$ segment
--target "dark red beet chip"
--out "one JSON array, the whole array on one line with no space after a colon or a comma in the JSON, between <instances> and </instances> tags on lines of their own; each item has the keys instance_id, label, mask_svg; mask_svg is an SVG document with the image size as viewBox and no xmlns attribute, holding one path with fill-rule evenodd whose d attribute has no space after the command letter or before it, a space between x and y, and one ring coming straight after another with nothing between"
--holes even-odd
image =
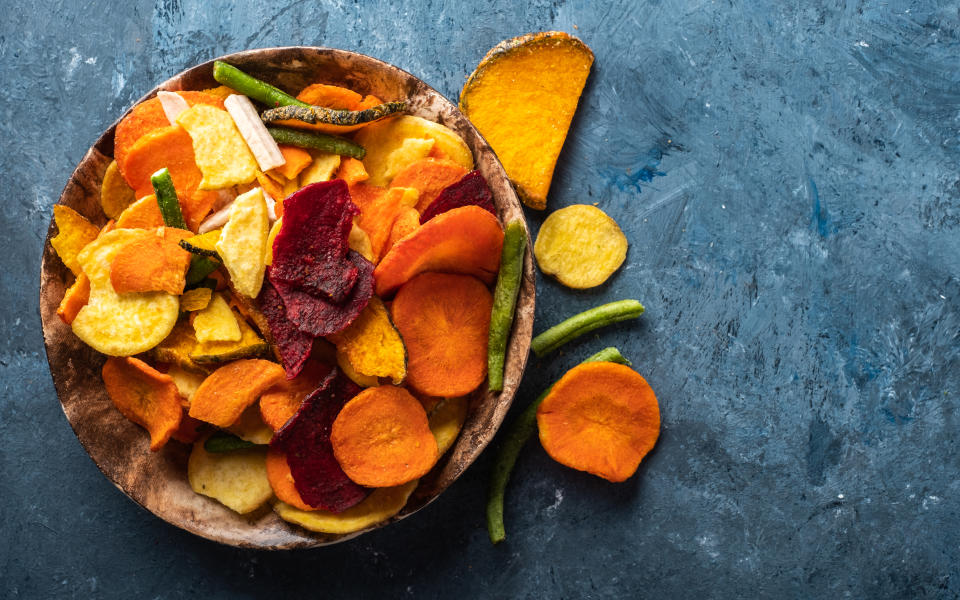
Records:
<instances>
[{"instance_id":1,"label":"dark red beet chip","mask_svg":"<svg viewBox=\"0 0 960 600\"><path fill-rule=\"evenodd\" d=\"M306 185L284 200L283 224L273 243L272 278L300 288L313 295L326 297L336 304L342 304L350 293L358 277L356 266L345 259L349 250L348 239L353 217L360 211L352 202L347 184L342 179Z\"/></svg>"},{"instance_id":2,"label":"dark red beet chip","mask_svg":"<svg viewBox=\"0 0 960 600\"><path fill-rule=\"evenodd\" d=\"M275 288L271 283L268 275L265 279L257 300L261 311L267 319L273 344L277 347L288 379L293 379L299 374L310 355L314 339L308 334L301 331L287 318L283 300Z\"/></svg>"},{"instance_id":3,"label":"dark red beet chip","mask_svg":"<svg viewBox=\"0 0 960 600\"><path fill-rule=\"evenodd\" d=\"M434 217L447 211L464 206L473 205L479 206L496 215L492 194L486 182L480 172L476 170L464 176L458 181L443 189L428 207L423 212L420 219L421 224L425 223Z\"/></svg>"},{"instance_id":4,"label":"dark red beet chip","mask_svg":"<svg viewBox=\"0 0 960 600\"><path fill-rule=\"evenodd\" d=\"M357 252L351 250L347 256L347 261L356 268L358 274L356 283L343 304L337 305L322 297L313 294L304 289L275 278L273 268L268 272L268 277L281 298L285 307L287 319L304 334L317 337L331 334L341 331L356 319L368 303L373 293L374 280L373 276L374 266Z\"/></svg>"},{"instance_id":5,"label":"dark red beet chip","mask_svg":"<svg viewBox=\"0 0 960 600\"><path fill-rule=\"evenodd\" d=\"M293 477L295 486L303 501L312 507L339 513L361 502L372 491L351 481L343 471L334 455L330 438L332 425L343 406L361 390L358 386L334 369L304 401L296 413L274 436L270 443L271 447L285 454Z\"/></svg>"}]
</instances>

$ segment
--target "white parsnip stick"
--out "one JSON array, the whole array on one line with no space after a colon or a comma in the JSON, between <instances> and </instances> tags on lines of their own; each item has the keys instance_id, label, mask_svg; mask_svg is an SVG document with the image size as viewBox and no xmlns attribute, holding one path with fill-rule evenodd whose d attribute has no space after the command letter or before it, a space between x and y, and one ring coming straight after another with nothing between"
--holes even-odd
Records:
<instances>
[{"instance_id":1,"label":"white parsnip stick","mask_svg":"<svg viewBox=\"0 0 960 600\"><path fill-rule=\"evenodd\" d=\"M263 123L252 102L246 96L234 94L229 96L224 102L225 107L233 119L237 127L257 161L260 168L264 172L285 164L285 159L277 144Z\"/></svg>"}]
</instances>

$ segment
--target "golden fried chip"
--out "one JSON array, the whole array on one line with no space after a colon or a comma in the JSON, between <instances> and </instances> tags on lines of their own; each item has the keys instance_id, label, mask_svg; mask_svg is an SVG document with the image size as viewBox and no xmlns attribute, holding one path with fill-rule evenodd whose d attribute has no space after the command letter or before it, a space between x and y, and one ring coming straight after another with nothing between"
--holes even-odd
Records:
<instances>
[{"instance_id":1,"label":"golden fried chip","mask_svg":"<svg viewBox=\"0 0 960 600\"><path fill-rule=\"evenodd\" d=\"M258 403L255 403L247 408L235 422L225 430L246 441L259 445L268 445L274 433L274 431L263 421Z\"/></svg>"},{"instance_id":2,"label":"golden fried chip","mask_svg":"<svg viewBox=\"0 0 960 600\"><path fill-rule=\"evenodd\" d=\"M181 397L181 404L188 409L194 394L207 375L186 370L178 365L173 363L166 372L172 379Z\"/></svg>"},{"instance_id":3,"label":"golden fried chip","mask_svg":"<svg viewBox=\"0 0 960 600\"><path fill-rule=\"evenodd\" d=\"M100 196L101 206L105 215L111 219L115 219L122 213L124 209L136 200L134 191L127 183L120 172L116 161L112 161L107 168L101 185Z\"/></svg>"},{"instance_id":4,"label":"golden fried chip","mask_svg":"<svg viewBox=\"0 0 960 600\"><path fill-rule=\"evenodd\" d=\"M250 298L257 297L263 281L265 267L265 257L269 232L269 223L266 204L261 188L255 188L236 198L231 206L228 220L216 245L217 252L221 257L236 291Z\"/></svg>"},{"instance_id":5,"label":"golden fried chip","mask_svg":"<svg viewBox=\"0 0 960 600\"><path fill-rule=\"evenodd\" d=\"M460 432L466 419L468 405L466 397L445 398L429 413L428 418L429 426L437 442L440 455L444 454L453 444Z\"/></svg>"},{"instance_id":6,"label":"golden fried chip","mask_svg":"<svg viewBox=\"0 0 960 600\"><path fill-rule=\"evenodd\" d=\"M305 168L299 175L299 185L302 187L312 183L322 182L331 180L334 174L340 166L341 160L341 155L318 152L316 152L312 163Z\"/></svg>"},{"instance_id":7,"label":"golden fried chip","mask_svg":"<svg viewBox=\"0 0 960 600\"><path fill-rule=\"evenodd\" d=\"M197 493L213 498L238 513L245 514L257 509L272 497L273 491L266 476L266 448L251 448L220 453L209 453L203 448L204 440L194 444L188 463L188 479L193 490Z\"/></svg>"},{"instance_id":8,"label":"golden fried chip","mask_svg":"<svg viewBox=\"0 0 960 600\"><path fill-rule=\"evenodd\" d=\"M600 209L589 205L575 205L556 210L543 222L533 250L542 272L553 276L566 286L577 289L594 287L603 283L619 268L625 259L628 245L627 240L617 223Z\"/></svg>"},{"instance_id":9,"label":"golden fried chip","mask_svg":"<svg viewBox=\"0 0 960 600\"><path fill-rule=\"evenodd\" d=\"M75 275L79 275L81 268L77 258L80 252L98 236L99 229L80 214L68 206L58 204L53 207L54 217L59 233L51 239L51 244L63 262Z\"/></svg>"},{"instance_id":10,"label":"golden fried chip","mask_svg":"<svg viewBox=\"0 0 960 600\"><path fill-rule=\"evenodd\" d=\"M207 342L233 342L240 341L242 336L238 321L234 313L222 295L214 292L208 305L193 316L192 323L197 341L202 343Z\"/></svg>"},{"instance_id":11,"label":"golden fried chip","mask_svg":"<svg viewBox=\"0 0 960 600\"><path fill-rule=\"evenodd\" d=\"M266 245L264 261L265 265L268 266L272 264L273 252L273 243L282 226L282 217L274 222L269 231Z\"/></svg>"},{"instance_id":12,"label":"golden fried chip","mask_svg":"<svg viewBox=\"0 0 960 600\"><path fill-rule=\"evenodd\" d=\"M212 190L225 188L253 181L256 177L258 167L257 162L228 112L209 105L197 104L177 116L177 123L189 133L192 140L196 163L203 175L202 180L199 185L199 190Z\"/></svg>"},{"instance_id":13,"label":"golden fried chip","mask_svg":"<svg viewBox=\"0 0 960 600\"><path fill-rule=\"evenodd\" d=\"M386 186L392 176L399 172L391 170L391 164L395 167L399 164L401 155L390 157L396 150L408 143L408 150L412 151L423 148L409 144L408 139L430 139L434 141L433 149L438 150L451 160L469 170L473 169L473 157L469 148L460 136L452 130L438 123L410 115L403 115L372 123L357 132L355 141L367 150L363 163L371 178L366 183L376 186Z\"/></svg>"},{"instance_id":14,"label":"golden fried chip","mask_svg":"<svg viewBox=\"0 0 960 600\"><path fill-rule=\"evenodd\" d=\"M275 512L283 519L312 531L335 534L346 534L365 529L386 520L395 515L401 510L418 484L418 479L399 486L375 489L368 497L358 504L338 514L322 510L312 511L304 511L279 501L274 507Z\"/></svg>"},{"instance_id":15,"label":"golden fried chip","mask_svg":"<svg viewBox=\"0 0 960 600\"><path fill-rule=\"evenodd\" d=\"M407 356L404 343L392 322L384 304L378 297L374 296L358 317L344 330L328 337L346 357L350 364L359 374L374 377L390 377L394 384L400 384L406 376L406 364Z\"/></svg>"},{"instance_id":16,"label":"golden fried chip","mask_svg":"<svg viewBox=\"0 0 960 600\"><path fill-rule=\"evenodd\" d=\"M188 290L180 296L180 311L185 312L200 311L207 307L212 297L213 292L210 288L204 287Z\"/></svg>"}]
</instances>

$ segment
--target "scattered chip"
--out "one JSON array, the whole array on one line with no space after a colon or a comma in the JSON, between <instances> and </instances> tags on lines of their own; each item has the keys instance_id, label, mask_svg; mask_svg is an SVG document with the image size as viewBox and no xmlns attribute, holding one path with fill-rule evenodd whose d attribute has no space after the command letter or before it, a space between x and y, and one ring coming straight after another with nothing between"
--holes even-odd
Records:
<instances>
[{"instance_id":1,"label":"scattered chip","mask_svg":"<svg viewBox=\"0 0 960 600\"><path fill-rule=\"evenodd\" d=\"M117 229L153 229L164 226L164 222L155 195L151 193L139 199L130 205L121 213L116 222Z\"/></svg>"},{"instance_id":2,"label":"scattered chip","mask_svg":"<svg viewBox=\"0 0 960 600\"><path fill-rule=\"evenodd\" d=\"M191 317L197 341L201 343L208 342L233 342L240 341L242 336L238 321L233 311L220 293L214 293L208 305Z\"/></svg>"},{"instance_id":3,"label":"scattered chip","mask_svg":"<svg viewBox=\"0 0 960 600\"><path fill-rule=\"evenodd\" d=\"M301 373L292 379L286 379L278 383L263 393L260 399L259 406L262 419L274 432L281 429L297 411L305 398L312 392L318 388L321 382L331 371L331 367L319 361L311 359L307 361Z\"/></svg>"},{"instance_id":4,"label":"scattered chip","mask_svg":"<svg viewBox=\"0 0 960 600\"><path fill-rule=\"evenodd\" d=\"M444 454L454 443L462 428L467 416L468 403L466 397L443 398L439 403L428 415L430 428L436 440L440 455Z\"/></svg>"},{"instance_id":5,"label":"scattered chip","mask_svg":"<svg viewBox=\"0 0 960 600\"><path fill-rule=\"evenodd\" d=\"M382 301L374 296L356 319L344 330L329 337L337 345L338 353L343 352L351 365L359 374L371 377L390 377L394 384L400 384L406 376L406 350L402 339L394 326Z\"/></svg>"},{"instance_id":6,"label":"scattered chip","mask_svg":"<svg viewBox=\"0 0 960 600\"><path fill-rule=\"evenodd\" d=\"M363 375L354 368L346 354L338 349L336 353L336 362L341 371L352 381L363 388L374 387L379 386L379 379L374 376Z\"/></svg>"},{"instance_id":7,"label":"scattered chip","mask_svg":"<svg viewBox=\"0 0 960 600\"><path fill-rule=\"evenodd\" d=\"M202 190L216 190L250 182L255 179L258 168L257 162L228 112L208 105L198 104L180 114L176 122L189 133L192 140L196 163L204 177L198 187Z\"/></svg>"},{"instance_id":8,"label":"scattered chip","mask_svg":"<svg viewBox=\"0 0 960 600\"><path fill-rule=\"evenodd\" d=\"M124 209L136 200L134 191L123 178L120 172L116 161L111 161L106 170L101 184L100 195L100 201L104 214L111 219L115 219L122 213Z\"/></svg>"},{"instance_id":9,"label":"scattered chip","mask_svg":"<svg viewBox=\"0 0 960 600\"><path fill-rule=\"evenodd\" d=\"M389 182L399 173L412 164L429 156L430 153L435 144L435 140L428 138L408 138L403 140L401 144L390 152L386 157L383 167L382 175L384 182Z\"/></svg>"},{"instance_id":10,"label":"scattered chip","mask_svg":"<svg viewBox=\"0 0 960 600\"><path fill-rule=\"evenodd\" d=\"M185 408L189 408L190 403L195 393L206 377L206 374L202 374L187 370L175 364L169 366L167 373L172 379L181 397L181 403Z\"/></svg>"},{"instance_id":11,"label":"scattered chip","mask_svg":"<svg viewBox=\"0 0 960 600\"><path fill-rule=\"evenodd\" d=\"M110 357L106 362L102 370L102 376L107 393L116 407L126 418L148 430L151 439L150 446L151 451L157 451L166 444L172 434L178 427L183 413L177 388L171 377L159 372L140 360L131 357L119 358Z\"/></svg>"},{"instance_id":12,"label":"scattered chip","mask_svg":"<svg viewBox=\"0 0 960 600\"><path fill-rule=\"evenodd\" d=\"M334 513L327 511L304 511L283 502L274 505L274 509L281 518L315 532L335 534L348 534L372 527L396 515L406 504L410 496L417 487L418 481L412 481L400 486L375 489L367 498L358 504L340 513Z\"/></svg>"},{"instance_id":13,"label":"scattered chip","mask_svg":"<svg viewBox=\"0 0 960 600\"><path fill-rule=\"evenodd\" d=\"M263 392L282 380L284 372L278 364L260 359L245 359L232 362L218 369L205 379L191 401L190 416L222 428L228 427L237 421L244 410L256 401Z\"/></svg>"},{"instance_id":14,"label":"scattered chip","mask_svg":"<svg viewBox=\"0 0 960 600\"><path fill-rule=\"evenodd\" d=\"M568 287L579 289L595 287L605 282L622 264L626 256L628 242L617 223L600 209L590 205L573 205L557 210L549 215L542 225L534 246L534 252L538 265L545 274L551 275Z\"/></svg>"},{"instance_id":15,"label":"scattered chip","mask_svg":"<svg viewBox=\"0 0 960 600\"><path fill-rule=\"evenodd\" d=\"M110 266L110 279L113 290L120 294L135 292L149 292L162 291L175 295L181 294L185 287L187 271L190 265L191 255L180 247L179 241L192 235L190 231L167 227L162 227L155 230L140 230L142 235L137 239L127 244L113 256Z\"/></svg>"},{"instance_id":16,"label":"scattered chip","mask_svg":"<svg viewBox=\"0 0 960 600\"><path fill-rule=\"evenodd\" d=\"M87 245L96 239L99 233L99 229L84 217L68 206L58 204L53 206L54 218L59 233L51 239L51 244L63 262L75 275L79 275L81 271L77 256Z\"/></svg>"},{"instance_id":17,"label":"scattered chip","mask_svg":"<svg viewBox=\"0 0 960 600\"><path fill-rule=\"evenodd\" d=\"M227 270L234 288L240 293L248 297L256 297L260 291L264 276L264 262L269 232L269 222L266 205L261 188L256 188L236 198L231 206L228 221L224 226L215 247Z\"/></svg>"},{"instance_id":18,"label":"scattered chip","mask_svg":"<svg viewBox=\"0 0 960 600\"><path fill-rule=\"evenodd\" d=\"M475 170L466 175L457 182L442 190L433 202L424 210L420 220L421 224L444 212L463 206L476 205L496 215L492 193L480 172Z\"/></svg>"},{"instance_id":19,"label":"scattered chip","mask_svg":"<svg viewBox=\"0 0 960 600\"><path fill-rule=\"evenodd\" d=\"M419 190L419 196L416 208L419 212L423 212L433 201L442 190L460 180L468 171L462 166L450 160L431 158L426 158L411 164L395 176L391 182L391 186L400 187L410 187Z\"/></svg>"},{"instance_id":20,"label":"scattered chip","mask_svg":"<svg viewBox=\"0 0 960 600\"><path fill-rule=\"evenodd\" d=\"M204 448L204 440L195 443L188 462L188 479L193 490L197 493L213 498L237 513L244 514L250 513L264 504L272 497L273 493L266 474L266 448L256 447L219 453L209 453Z\"/></svg>"},{"instance_id":21,"label":"scattered chip","mask_svg":"<svg viewBox=\"0 0 960 600\"><path fill-rule=\"evenodd\" d=\"M258 406L254 404L245 409L238 419L229 427L225 430L243 440L259 445L265 445L269 444L274 432L269 426L264 423Z\"/></svg>"},{"instance_id":22,"label":"scattered chip","mask_svg":"<svg viewBox=\"0 0 960 600\"><path fill-rule=\"evenodd\" d=\"M185 291L180 297L180 312L189 312L200 311L207 307L212 297L213 291L207 287L200 287Z\"/></svg>"},{"instance_id":23,"label":"scattered chip","mask_svg":"<svg viewBox=\"0 0 960 600\"><path fill-rule=\"evenodd\" d=\"M351 250L355 251L372 263L375 259L371 242L369 235L361 228L358 225L354 224L351 229L348 240L348 244Z\"/></svg>"},{"instance_id":24,"label":"scattered chip","mask_svg":"<svg viewBox=\"0 0 960 600\"><path fill-rule=\"evenodd\" d=\"M89 299L90 289L90 283L88 278L82 271L71 286L66 291L57 310L57 316L66 324L70 326L81 308L86 305Z\"/></svg>"}]
</instances>

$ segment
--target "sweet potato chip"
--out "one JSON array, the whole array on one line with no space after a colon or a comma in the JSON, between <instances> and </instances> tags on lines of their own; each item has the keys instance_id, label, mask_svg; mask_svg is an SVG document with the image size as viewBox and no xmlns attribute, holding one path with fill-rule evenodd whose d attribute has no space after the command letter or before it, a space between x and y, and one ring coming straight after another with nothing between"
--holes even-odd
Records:
<instances>
[{"instance_id":1,"label":"sweet potato chip","mask_svg":"<svg viewBox=\"0 0 960 600\"><path fill-rule=\"evenodd\" d=\"M238 437L243 440L259 445L265 445L269 444L274 432L262 419L258 405L251 405L243 411L240 416L226 431Z\"/></svg>"},{"instance_id":2,"label":"sweet potato chip","mask_svg":"<svg viewBox=\"0 0 960 600\"><path fill-rule=\"evenodd\" d=\"M329 337L337 346L338 353L343 352L351 365L359 374L373 377L390 377L395 384L400 384L406 376L406 352L403 341L395 328L383 303L378 297L372 297L366 307L360 314L346 329Z\"/></svg>"},{"instance_id":3,"label":"sweet potato chip","mask_svg":"<svg viewBox=\"0 0 960 600\"><path fill-rule=\"evenodd\" d=\"M143 230L139 238L127 244L114 255L110 265L110 279L113 289L119 294L134 292L151 292L162 291L176 295L182 294L185 284L185 276L190 265L191 255L180 247L179 241L192 236L192 232L168 227L162 227L153 231Z\"/></svg>"},{"instance_id":4,"label":"sweet potato chip","mask_svg":"<svg viewBox=\"0 0 960 600\"><path fill-rule=\"evenodd\" d=\"M564 32L544 32L517 37L500 43L487 54L467 81L460 96L460 107L494 149L525 204L536 209L544 209L555 165L562 147L593 61L593 54L585 44Z\"/></svg>"},{"instance_id":5,"label":"sweet potato chip","mask_svg":"<svg viewBox=\"0 0 960 600\"><path fill-rule=\"evenodd\" d=\"M278 450L270 449L267 454L266 460L267 476L274 493L279 501L302 511L310 511L317 510L304 502L296 488L290 467L284 454Z\"/></svg>"},{"instance_id":6,"label":"sweet potato chip","mask_svg":"<svg viewBox=\"0 0 960 600\"><path fill-rule=\"evenodd\" d=\"M271 278L275 285L278 280L301 287L307 293L326 296L335 304L344 303L357 279L357 267L350 261L345 260L349 249L348 238L353 216L359 211L351 201L348 187L343 181L335 180L329 182L312 184L303 188L284 201L284 224L273 243L273 263L271 267Z\"/></svg>"},{"instance_id":7,"label":"sweet potato chip","mask_svg":"<svg viewBox=\"0 0 960 600\"><path fill-rule=\"evenodd\" d=\"M382 251L382 257L399 241L419 228L420 224L420 215L415 208L409 207L404 207L399 211L391 229L390 234Z\"/></svg>"},{"instance_id":8,"label":"sweet potato chip","mask_svg":"<svg viewBox=\"0 0 960 600\"><path fill-rule=\"evenodd\" d=\"M366 171L362 162L354 158L349 157L341 160L340 166L337 172L337 177L343 180L349 185L353 185L357 183L365 181L369 179L369 175Z\"/></svg>"},{"instance_id":9,"label":"sweet potato chip","mask_svg":"<svg viewBox=\"0 0 960 600\"><path fill-rule=\"evenodd\" d=\"M167 371L167 375L171 377L181 397L181 405L188 408L195 393L206 377L206 374L202 374L184 369L176 364L172 364Z\"/></svg>"},{"instance_id":10,"label":"sweet potato chip","mask_svg":"<svg viewBox=\"0 0 960 600\"><path fill-rule=\"evenodd\" d=\"M407 187L417 189L419 193L416 209L422 213L433 201L442 190L455 183L468 173L467 169L455 162L449 160L432 158L425 158L411 164L397 174L390 183L392 187Z\"/></svg>"},{"instance_id":11,"label":"sweet potato chip","mask_svg":"<svg viewBox=\"0 0 960 600\"><path fill-rule=\"evenodd\" d=\"M300 174L300 186L303 187L313 183L325 182L331 180L342 162L340 155L320 152L312 152L314 158L312 163L305 168Z\"/></svg>"},{"instance_id":12,"label":"sweet potato chip","mask_svg":"<svg viewBox=\"0 0 960 600\"><path fill-rule=\"evenodd\" d=\"M180 396L172 378L157 371L142 361L132 357L118 358L107 358L102 370L102 376L107 393L120 412L131 421L144 427L150 434L150 449L155 452L165 445L174 431L178 428L182 415Z\"/></svg>"},{"instance_id":13,"label":"sweet potato chip","mask_svg":"<svg viewBox=\"0 0 960 600\"><path fill-rule=\"evenodd\" d=\"M136 198L140 198L153 193L151 177L155 172L165 167L169 169L176 189L182 200L185 194L196 190L202 178L202 173L196 165L191 137L185 129L179 126L169 126L157 129L143 136L134 144L126 158L125 177L135 191Z\"/></svg>"},{"instance_id":14,"label":"sweet potato chip","mask_svg":"<svg viewBox=\"0 0 960 600\"><path fill-rule=\"evenodd\" d=\"M589 205L572 205L555 211L548 216L541 227L534 246L534 254L541 269L544 273L555 277L566 286L577 289L583 289L597 286L605 282L622 264L625 259L628 246L626 237L616 222L597 207Z\"/></svg>"},{"instance_id":15,"label":"sweet potato chip","mask_svg":"<svg viewBox=\"0 0 960 600\"><path fill-rule=\"evenodd\" d=\"M574 469L588 472L613 482L623 481L634 474L640 462L656 443L660 426L659 408L655 394L643 377L627 366L609 362L589 362L578 365L569 371L554 385L537 410L537 421L541 443L548 454L555 460Z\"/></svg>"},{"instance_id":16,"label":"sweet potato chip","mask_svg":"<svg viewBox=\"0 0 960 600\"><path fill-rule=\"evenodd\" d=\"M211 106L198 104L183 112L177 118L177 123L187 131L191 137L196 163L203 176L198 188L202 190L216 190L250 182L255 179L258 168L256 160L228 112Z\"/></svg>"},{"instance_id":17,"label":"sweet potato chip","mask_svg":"<svg viewBox=\"0 0 960 600\"><path fill-rule=\"evenodd\" d=\"M100 201L104 214L111 219L115 219L122 213L124 209L136 200L134 191L123 178L115 161L111 161L107 168L101 184L100 195Z\"/></svg>"},{"instance_id":18,"label":"sweet potato chip","mask_svg":"<svg viewBox=\"0 0 960 600\"><path fill-rule=\"evenodd\" d=\"M204 448L204 439L194 444L188 463L188 479L194 492L213 498L238 513L245 514L252 512L267 502L274 495L266 474L266 449L262 447L255 447L219 453L209 453Z\"/></svg>"},{"instance_id":19,"label":"sweet potato chip","mask_svg":"<svg viewBox=\"0 0 960 600\"><path fill-rule=\"evenodd\" d=\"M299 375L292 379L286 379L276 384L261 395L259 406L262 419L274 432L282 428L297 411L306 397L320 386L320 383L331 373L331 367L317 360L308 360Z\"/></svg>"},{"instance_id":20,"label":"sweet potato chip","mask_svg":"<svg viewBox=\"0 0 960 600\"><path fill-rule=\"evenodd\" d=\"M258 296L264 277L265 259L269 226L266 203L260 188L256 188L236 198L231 206L228 221L224 226L215 247L229 273L232 284L239 293L252 298Z\"/></svg>"},{"instance_id":21,"label":"sweet potato chip","mask_svg":"<svg viewBox=\"0 0 960 600\"><path fill-rule=\"evenodd\" d=\"M301 371L312 350L314 336L299 330L295 324L287 317L284 301L268 278L265 281L257 300L258 305L268 324L266 333L277 351L283 364L288 380L296 377Z\"/></svg>"},{"instance_id":22,"label":"sweet potato chip","mask_svg":"<svg viewBox=\"0 0 960 600\"><path fill-rule=\"evenodd\" d=\"M503 242L503 231L496 217L484 209L474 206L466 206L446 212L432 219L389 249L375 270L376 294L384 298L391 294L400 286L421 272L434 271L468 274L477 277L488 285L496 279Z\"/></svg>"},{"instance_id":23,"label":"sweet potato chip","mask_svg":"<svg viewBox=\"0 0 960 600\"><path fill-rule=\"evenodd\" d=\"M387 386L364 389L345 405L333 422L330 439L336 459L351 480L361 485L372 487L392 487L418 479L429 471L439 458L438 445L429 427L427 416L419 401L403 388Z\"/></svg>"},{"instance_id":24,"label":"sweet potato chip","mask_svg":"<svg viewBox=\"0 0 960 600\"><path fill-rule=\"evenodd\" d=\"M90 243L96 239L100 229L67 205L56 204L53 208L54 214L54 219L58 229L58 234L51 239L51 244L63 262L75 275L80 275L81 269L77 257L81 251Z\"/></svg>"},{"instance_id":25,"label":"sweet potato chip","mask_svg":"<svg viewBox=\"0 0 960 600\"><path fill-rule=\"evenodd\" d=\"M369 236L373 255L378 258L382 255L392 231L393 225L400 213L416 204L418 193L414 188L400 188L394 187L387 190L383 193L371 198L362 200L359 204L361 212L356 224L363 229Z\"/></svg>"},{"instance_id":26,"label":"sweet potato chip","mask_svg":"<svg viewBox=\"0 0 960 600\"><path fill-rule=\"evenodd\" d=\"M320 510L309 512L301 510L287 503L279 502L274 507L275 512L283 519L312 531L333 534L348 534L371 527L396 515L406 504L410 496L417 487L418 481L412 481L401 486L375 489L367 498L358 504L338 514Z\"/></svg>"},{"instance_id":27,"label":"sweet potato chip","mask_svg":"<svg viewBox=\"0 0 960 600\"><path fill-rule=\"evenodd\" d=\"M338 366L345 376L362 388L375 387L379 385L379 379L374 376L363 375L354 368L346 354L338 349L336 353L336 361Z\"/></svg>"},{"instance_id":28,"label":"sweet potato chip","mask_svg":"<svg viewBox=\"0 0 960 600\"><path fill-rule=\"evenodd\" d=\"M276 202L282 205L284 198L285 198L283 185L265 173L259 172L256 175L256 180L265 193Z\"/></svg>"},{"instance_id":29,"label":"sweet potato chip","mask_svg":"<svg viewBox=\"0 0 960 600\"><path fill-rule=\"evenodd\" d=\"M190 417L184 413L179 427L171 436L172 439L187 444L193 444L203 435L204 431L208 426L204 423Z\"/></svg>"},{"instance_id":30,"label":"sweet potato chip","mask_svg":"<svg viewBox=\"0 0 960 600\"><path fill-rule=\"evenodd\" d=\"M366 170L370 175L369 183L378 186L386 186L393 177L415 162L425 157L433 147L438 147L454 162L469 170L473 168L473 157L469 148L460 136L452 130L438 123L410 115L402 115L369 124L356 134L355 141L367 150L363 162ZM434 144L411 142L406 140L432 140ZM406 143L408 151L393 154Z\"/></svg>"},{"instance_id":31,"label":"sweet potato chip","mask_svg":"<svg viewBox=\"0 0 960 600\"><path fill-rule=\"evenodd\" d=\"M116 229L103 234L84 248L77 258L84 272L90 280L90 294L88 303L78 312L71 326L76 335L95 350L111 356L129 356L149 350L161 342L172 330L179 314L179 302L176 296L161 292L117 294L111 284L111 264L115 256L126 245L141 238L144 233L152 233L131 229Z\"/></svg>"},{"instance_id":32,"label":"sweet potato chip","mask_svg":"<svg viewBox=\"0 0 960 600\"><path fill-rule=\"evenodd\" d=\"M280 150L285 159L285 164L273 170L290 180L296 179L301 172L314 160L307 150L295 146L283 145L279 145Z\"/></svg>"},{"instance_id":33,"label":"sweet potato chip","mask_svg":"<svg viewBox=\"0 0 960 600\"><path fill-rule=\"evenodd\" d=\"M439 454L443 455L454 443L462 428L467 415L468 403L466 397L444 398L428 415L430 428L437 442Z\"/></svg>"},{"instance_id":34,"label":"sweet potato chip","mask_svg":"<svg viewBox=\"0 0 960 600\"><path fill-rule=\"evenodd\" d=\"M485 379L487 367L487 346L492 305L492 295L480 281L472 276L430 272L419 275L400 288L392 305L393 319L408 351L407 383L419 392L433 396L451 397L465 395L477 388Z\"/></svg>"},{"instance_id":35,"label":"sweet potato chip","mask_svg":"<svg viewBox=\"0 0 960 600\"><path fill-rule=\"evenodd\" d=\"M175 364L194 372L206 372L217 365L239 359L260 357L268 354L269 346L243 319L236 315L241 331L241 339L237 342L213 342L199 343L196 339L192 325L185 320L177 324L170 333L152 352L153 357L159 361Z\"/></svg>"},{"instance_id":36,"label":"sweet potato chip","mask_svg":"<svg viewBox=\"0 0 960 600\"><path fill-rule=\"evenodd\" d=\"M116 225L117 229L153 229L164 226L164 222L155 195L151 193L139 199L124 209L117 220Z\"/></svg>"},{"instance_id":37,"label":"sweet potato chip","mask_svg":"<svg viewBox=\"0 0 960 600\"><path fill-rule=\"evenodd\" d=\"M192 316L192 323L197 341L201 343L208 342L233 342L240 341L242 337L241 329L235 314L221 294L215 293L206 307Z\"/></svg>"},{"instance_id":38,"label":"sweet potato chip","mask_svg":"<svg viewBox=\"0 0 960 600\"><path fill-rule=\"evenodd\" d=\"M206 378L191 400L190 416L222 428L228 427L236 421L247 407L254 403L263 392L283 379L284 373L282 367L276 363L260 359L244 359L230 363L218 369Z\"/></svg>"},{"instance_id":39,"label":"sweet potato chip","mask_svg":"<svg viewBox=\"0 0 960 600\"><path fill-rule=\"evenodd\" d=\"M82 271L77 277L73 284L67 289L57 311L57 315L65 324L70 325L82 307L86 305L89 299L90 289L90 283L88 277Z\"/></svg>"},{"instance_id":40,"label":"sweet potato chip","mask_svg":"<svg viewBox=\"0 0 960 600\"><path fill-rule=\"evenodd\" d=\"M334 512L341 512L363 500L370 492L349 479L343 471L334 456L330 440L331 426L344 405L357 394L359 388L334 370L321 383L317 390L307 396L295 415L275 434L270 447L286 455L297 490L304 502L310 506Z\"/></svg>"},{"instance_id":41,"label":"sweet potato chip","mask_svg":"<svg viewBox=\"0 0 960 600\"><path fill-rule=\"evenodd\" d=\"M375 259L370 238L368 234L360 227L354 224L351 229L348 240L349 247L356 252L372 263Z\"/></svg>"},{"instance_id":42,"label":"sweet potato chip","mask_svg":"<svg viewBox=\"0 0 960 600\"><path fill-rule=\"evenodd\" d=\"M423 223L442 213L459 207L473 205L483 208L496 216L496 211L492 193L483 177L479 171L472 171L460 180L441 191L434 201L423 211L420 222Z\"/></svg>"}]
</instances>

